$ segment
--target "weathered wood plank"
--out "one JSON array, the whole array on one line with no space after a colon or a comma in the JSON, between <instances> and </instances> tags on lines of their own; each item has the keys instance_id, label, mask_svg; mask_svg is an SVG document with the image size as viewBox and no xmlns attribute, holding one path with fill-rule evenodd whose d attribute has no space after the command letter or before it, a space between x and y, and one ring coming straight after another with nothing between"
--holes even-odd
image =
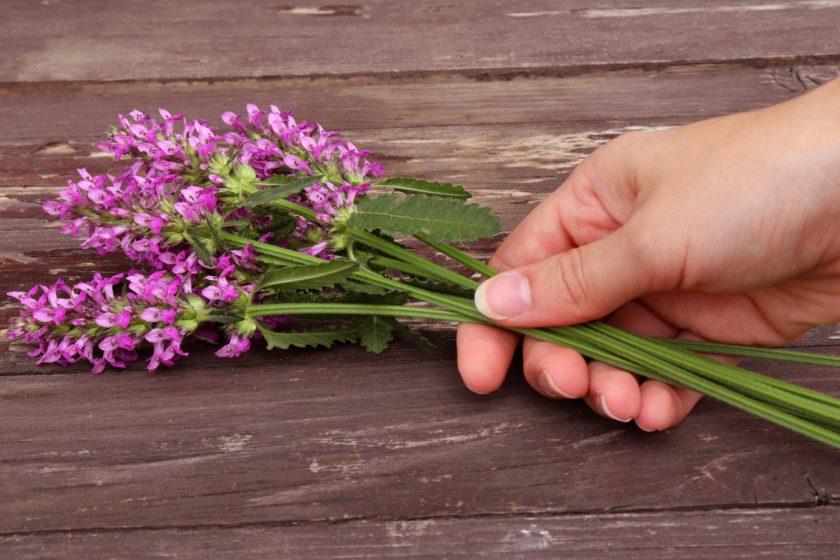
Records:
<instances>
[{"instance_id":1,"label":"weathered wood plank","mask_svg":"<svg viewBox=\"0 0 840 560\"><path fill-rule=\"evenodd\" d=\"M269 102L280 98L299 108L298 115L320 117L328 126L347 131L359 145L373 148L392 172L462 182L502 216L505 228L511 228L546 194L552 191L576 163L594 148L627 129L673 125L716 115L763 106L789 98L805 76L812 85L839 72L835 67L796 67L787 72L724 67L694 68L649 72L608 72L569 77L491 82L456 80L441 82L433 89L412 82L387 85L358 84L337 89L321 82L308 86L278 82L252 91L249 83L162 88L134 85L85 86L75 95L31 92L27 95L5 94L0 110L3 124L0 134L0 194L0 292L19 289L58 274L75 281L89 276L96 270L108 273L122 272L127 264L118 257L101 258L78 248L78 241L60 235L40 210L40 203L53 196L80 166L99 173L117 166L107 158L101 158L92 143L114 118L113 114L136 105L147 108L161 105L199 115L214 115L231 107L231 100ZM830 330L801 343L830 344ZM0 357L0 362L17 372L25 365ZM473 248L488 255L494 241Z\"/></svg>"},{"instance_id":2,"label":"weathered wood plank","mask_svg":"<svg viewBox=\"0 0 840 560\"><path fill-rule=\"evenodd\" d=\"M440 76L428 79L403 79L383 83L367 79L269 80L247 80L232 82L203 82L100 84L74 84L53 88L35 86L24 88L0 87L0 142L45 142L44 148L55 154L62 142L98 139L116 119L117 113L125 113L136 107L153 113L160 106L195 117L204 117L216 122L224 110L244 111L245 103L272 104L294 109L298 117L321 121L327 127L344 131L370 129L499 124L582 123L644 124L651 121L682 122L765 106L790 98L793 94L840 75L840 64L832 66L796 66L762 69L724 65L676 66L657 71L597 72L563 78L543 77L485 81L454 76Z\"/></svg>"},{"instance_id":3,"label":"weathered wood plank","mask_svg":"<svg viewBox=\"0 0 840 560\"><path fill-rule=\"evenodd\" d=\"M0 546L10 556L23 560L48 557L55 560L88 557L108 557L119 551L120 557L136 558L219 559L239 558L354 559L470 560L484 558L531 559L581 558L635 560L658 558L702 560L772 558L835 559L840 541L840 508L827 507L802 510L772 509L553 516L468 519L374 520L331 524L319 523L285 527L199 528L19 535L0 538Z\"/></svg>"},{"instance_id":4,"label":"weathered wood plank","mask_svg":"<svg viewBox=\"0 0 840 560\"><path fill-rule=\"evenodd\" d=\"M13 0L0 4L0 53L0 82L78 81L228 78L449 71L573 71L579 67L652 65L676 61L694 62L840 55L835 33L840 20L840 2L835 0L771 2L763 1L708 0L687 6L675 0L577 2L546 0L512 3L499 0L487 1L397 3L380 0L338 6L306 1L289 4L252 0L233 4L219 0L204 1L200 6L170 2L116 3L99 0L39 3Z\"/></svg>"},{"instance_id":5,"label":"weathered wood plank","mask_svg":"<svg viewBox=\"0 0 840 560\"><path fill-rule=\"evenodd\" d=\"M534 394L515 369L503 391L483 398L464 390L455 370L453 346L448 342L432 352L402 345L374 360L356 348L271 354L257 349L241 360L224 362L202 352L174 369L150 377L137 371L91 375L18 376L0 378L0 533L54 530L303 522L309 520L386 519L550 513L766 505L805 506L840 499L840 478L835 451L708 400L678 428L662 434L648 434L598 418L580 403L557 403ZM837 395L836 374L802 366L795 379L815 388Z\"/></svg>"}]
</instances>

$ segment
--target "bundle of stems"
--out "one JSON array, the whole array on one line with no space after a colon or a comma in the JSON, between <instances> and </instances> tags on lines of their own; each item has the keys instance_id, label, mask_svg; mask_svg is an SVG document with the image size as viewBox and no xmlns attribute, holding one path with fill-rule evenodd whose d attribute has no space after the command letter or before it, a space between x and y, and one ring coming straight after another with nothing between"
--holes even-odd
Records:
<instances>
[{"instance_id":1,"label":"bundle of stems","mask_svg":"<svg viewBox=\"0 0 840 560\"><path fill-rule=\"evenodd\" d=\"M800 363L840 367L840 358L779 349L762 348L695 341L654 339L613 327L600 320L577 325L543 328L517 328L507 329L533 338L571 348L585 356L645 377L694 390L821 442L840 449L840 399L697 354L702 353L763 358ZM246 313L251 318L280 315L342 315L406 317L487 325L494 324L477 310L472 299L420 287L393 279L361 267L349 277L361 283L403 293L429 306L418 306L342 303L270 303L250 305ZM350 241L347 254L352 261L353 246L363 246L380 254L377 264L421 278L450 283L470 291L478 288L478 282L415 254L387 237L349 227L344 232ZM222 233L223 240L236 248L251 245L261 260L274 267L296 267L324 263L321 259L272 245L258 242L229 233ZM413 237L459 264L484 277L495 276L496 270L451 245L434 241L421 232ZM313 221L318 219L311 210L285 200L275 200L276 204L297 215Z\"/></svg>"}]
</instances>

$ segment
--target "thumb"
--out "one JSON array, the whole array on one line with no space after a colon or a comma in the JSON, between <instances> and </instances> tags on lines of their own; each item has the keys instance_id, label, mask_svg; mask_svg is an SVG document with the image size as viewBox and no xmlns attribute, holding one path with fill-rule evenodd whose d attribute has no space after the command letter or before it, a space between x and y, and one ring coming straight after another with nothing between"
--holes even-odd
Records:
<instances>
[{"instance_id":1,"label":"thumb","mask_svg":"<svg viewBox=\"0 0 840 560\"><path fill-rule=\"evenodd\" d=\"M624 227L597 241L557 254L538 262L504 272L482 283L475 293L475 305L482 314L504 326L521 327L552 326L573 324L601 318L636 297L657 290L653 275L644 264L644 244L631 238L628 228Z\"/></svg>"}]
</instances>

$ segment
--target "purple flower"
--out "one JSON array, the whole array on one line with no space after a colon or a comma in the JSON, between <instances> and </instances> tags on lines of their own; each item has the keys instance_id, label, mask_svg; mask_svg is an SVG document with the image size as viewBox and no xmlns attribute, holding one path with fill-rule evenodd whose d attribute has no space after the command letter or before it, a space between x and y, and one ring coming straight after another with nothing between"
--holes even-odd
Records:
<instances>
[{"instance_id":1,"label":"purple flower","mask_svg":"<svg viewBox=\"0 0 840 560\"><path fill-rule=\"evenodd\" d=\"M240 334L234 332L230 336L228 344L220 348L215 354L217 357L235 358L246 352L250 349L250 339L239 335Z\"/></svg>"}]
</instances>

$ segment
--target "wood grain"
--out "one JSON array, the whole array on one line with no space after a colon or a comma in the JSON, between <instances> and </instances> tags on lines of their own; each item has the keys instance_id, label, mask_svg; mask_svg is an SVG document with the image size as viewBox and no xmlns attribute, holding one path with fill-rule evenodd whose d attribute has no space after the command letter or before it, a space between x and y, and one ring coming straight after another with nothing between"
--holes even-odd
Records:
<instances>
[{"instance_id":1,"label":"wood grain","mask_svg":"<svg viewBox=\"0 0 840 560\"><path fill-rule=\"evenodd\" d=\"M465 390L457 374L452 325L425 331L437 346L433 351L402 341L376 360L354 347L341 346L327 351L251 352L234 361L216 359L209 345L189 345L190 356L171 369L151 376L139 365L93 377L81 366L66 369L37 367L19 348L0 347L0 556L19 558L560 558L834 558L840 541L840 472L835 451L708 399L678 428L652 435L599 418L579 402L554 402L536 395L514 365L502 391L482 398ZM120 256L97 257L60 234L39 209L81 166L100 173L116 167L93 146L118 112L162 107L213 120L223 111L272 102L346 133L360 146L373 149L390 172L464 183L512 228L590 152L624 131L654 129L779 103L840 74L840 0L709 0L691 3L655 0L405 2L374 0L351 5L209 0L188 3L6 0L0 8L0 294L60 275L71 280L127 267ZM836 373L831 370L747 361L751 368L839 396ZM839 325L827 325L792 344L831 354L840 354ZM500 237L471 247L478 255L489 255ZM2 304L0 320L15 312Z\"/></svg>"},{"instance_id":2,"label":"wood grain","mask_svg":"<svg viewBox=\"0 0 840 560\"><path fill-rule=\"evenodd\" d=\"M774 2L714 0L686 4L677 0L591 1L584 6L575 1L531 0L514 4L499 0L396 2L377 0L338 6L309 1L286 3L252 0L233 3L217 0L203 1L200 6L159 0L139 3L117 3L100 0L37 2L8 0L0 4L0 53L0 82L17 83L76 81L223 79L275 76L304 76L452 72L490 75L540 71L561 73L596 67L639 67L666 63L830 57L840 55L835 31L840 23L840 4L835 0Z\"/></svg>"},{"instance_id":3,"label":"wood grain","mask_svg":"<svg viewBox=\"0 0 840 560\"><path fill-rule=\"evenodd\" d=\"M83 556L106 557L118 550L121 557L141 558L225 559L236 558L356 559L363 558L418 560L496 558L537 560L563 558L641 560L660 558L701 560L770 558L835 559L839 538L840 510L835 507L803 509L767 509L552 516L522 516L458 519L367 520L268 527L182 528L163 530L89 531L0 537L0 548L15 558L75 559Z\"/></svg>"},{"instance_id":4,"label":"wood grain","mask_svg":"<svg viewBox=\"0 0 840 560\"><path fill-rule=\"evenodd\" d=\"M682 425L664 434L648 434L598 418L579 402L556 402L540 397L524 384L516 368L502 391L485 398L464 389L455 369L452 339L444 336L434 352L402 344L373 361L358 348L278 353L255 350L242 360L220 361L201 348L192 347L193 356L174 368L150 377L134 368L104 375L13 376L0 378L0 449L0 533L67 530L245 523L297 523L309 520L398 519L574 512L630 511L654 509L784 505L797 507L833 502L840 498L840 472L835 451L709 400ZM770 372L837 395L836 374L819 368L774 368Z\"/></svg>"}]
</instances>

